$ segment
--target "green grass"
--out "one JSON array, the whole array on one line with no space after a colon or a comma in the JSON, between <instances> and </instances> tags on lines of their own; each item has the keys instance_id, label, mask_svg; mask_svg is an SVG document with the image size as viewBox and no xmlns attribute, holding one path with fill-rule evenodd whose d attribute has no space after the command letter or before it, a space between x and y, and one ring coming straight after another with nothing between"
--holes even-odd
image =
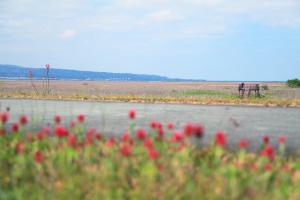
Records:
<instances>
[{"instance_id":1,"label":"green grass","mask_svg":"<svg viewBox=\"0 0 300 200\"><path fill-rule=\"evenodd\" d=\"M238 98L238 95L229 93L230 92L226 92L214 90L186 90L188 91L179 92L179 94L186 96L197 96L204 97L221 98L229 98L234 99Z\"/></svg>"}]
</instances>

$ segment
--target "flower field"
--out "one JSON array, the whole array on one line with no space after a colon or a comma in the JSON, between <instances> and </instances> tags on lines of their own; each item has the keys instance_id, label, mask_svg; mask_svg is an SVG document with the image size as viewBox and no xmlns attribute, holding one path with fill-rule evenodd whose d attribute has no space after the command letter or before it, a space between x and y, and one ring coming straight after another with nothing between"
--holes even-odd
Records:
<instances>
[{"instance_id":1,"label":"flower field","mask_svg":"<svg viewBox=\"0 0 300 200\"><path fill-rule=\"evenodd\" d=\"M116 137L102 134L95 129L86 127L86 116L81 114L67 125L59 115L55 116L52 124L36 132L29 130L30 121L26 115L20 116L19 121L14 123L9 121L9 113L0 113L0 199L147 199L292 199L300 199L300 159L296 156L284 156L286 138L282 136L278 137L279 148L275 149L271 144L268 135L255 141L241 140L237 144L238 150L234 152L228 150L226 133L220 131L216 133L211 145L201 146L201 141L205 135L205 128L200 124L188 123L180 130L175 130L173 123L165 124L155 121L149 122L149 127L140 128L134 123L138 113L133 109L128 112L129 127L127 131ZM259 142L261 147L254 152L246 151L250 142Z\"/></svg>"}]
</instances>

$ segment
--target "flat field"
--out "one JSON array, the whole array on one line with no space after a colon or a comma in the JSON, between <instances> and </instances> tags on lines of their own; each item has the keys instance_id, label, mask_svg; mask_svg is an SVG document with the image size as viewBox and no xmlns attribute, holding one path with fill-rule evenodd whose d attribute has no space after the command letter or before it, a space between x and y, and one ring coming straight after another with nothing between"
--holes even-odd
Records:
<instances>
[{"instance_id":1,"label":"flat field","mask_svg":"<svg viewBox=\"0 0 300 200\"><path fill-rule=\"evenodd\" d=\"M7 98L22 98L47 99L104 100L140 102L147 102L152 103L156 102L177 103L213 104L250 104L270 106L300 106L300 89L296 89L288 88L285 83L264 82L260 84L262 97L256 99L253 94L248 98L240 99L237 90L238 83L234 82L125 82L103 81L50 81L50 93L46 94L46 81L8 81L0 81L0 97Z\"/></svg>"}]
</instances>

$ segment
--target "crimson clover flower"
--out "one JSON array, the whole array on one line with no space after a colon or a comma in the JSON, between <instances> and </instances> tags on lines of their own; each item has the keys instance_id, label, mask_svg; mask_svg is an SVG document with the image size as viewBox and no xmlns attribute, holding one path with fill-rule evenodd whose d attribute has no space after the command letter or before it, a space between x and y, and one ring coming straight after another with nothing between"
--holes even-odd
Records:
<instances>
[{"instance_id":1,"label":"crimson clover flower","mask_svg":"<svg viewBox=\"0 0 300 200\"><path fill-rule=\"evenodd\" d=\"M227 145L227 141L225 133L221 131L218 131L215 135L215 144L219 146L224 147Z\"/></svg>"},{"instance_id":2,"label":"crimson clover flower","mask_svg":"<svg viewBox=\"0 0 300 200\"><path fill-rule=\"evenodd\" d=\"M248 144L249 146L249 141L245 139L241 139L239 142L239 148L243 149L247 148Z\"/></svg>"},{"instance_id":3,"label":"crimson clover flower","mask_svg":"<svg viewBox=\"0 0 300 200\"><path fill-rule=\"evenodd\" d=\"M263 150L262 149L261 155L268 158L270 161L274 160L275 156L273 147L270 145L266 145Z\"/></svg>"},{"instance_id":4,"label":"crimson clover flower","mask_svg":"<svg viewBox=\"0 0 300 200\"><path fill-rule=\"evenodd\" d=\"M68 140L67 141L68 145L74 147L77 143L77 139L75 135L73 134L71 134L68 136Z\"/></svg>"},{"instance_id":5,"label":"crimson clover flower","mask_svg":"<svg viewBox=\"0 0 300 200\"><path fill-rule=\"evenodd\" d=\"M84 123L85 119L85 115L81 114L80 113L77 117L78 122L83 123Z\"/></svg>"},{"instance_id":6,"label":"crimson clover flower","mask_svg":"<svg viewBox=\"0 0 300 200\"><path fill-rule=\"evenodd\" d=\"M154 148L153 147L153 143L151 139L150 138L146 138L144 141L144 147L148 149Z\"/></svg>"},{"instance_id":7,"label":"crimson clover flower","mask_svg":"<svg viewBox=\"0 0 300 200\"><path fill-rule=\"evenodd\" d=\"M127 131L125 132L121 135L121 140L122 142L126 142L130 140L130 136L128 132Z\"/></svg>"},{"instance_id":8,"label":"crimson clover flower","mask_svg":"<svg viewBox=\"0 0 300 200\"><path fill-rule=\"evenodd\" d=\"M264 170L267 171L271 171L272 167L272 164L270 163L266 163L264 166Z\"/></svg>"},{"instance_id":9,"label":"crimson clover flower","mask_svg":"<svg viewBox=\"0 0 300 200\"><path fill-rule=\"evenodd\" d=\"M95 137L97 140L101 140L102 138L102 134L101 133L97 133L96 132Z\"/></svg>"},{"instance_id":10,"label":"crimson clover flower","mask_svg":"<svg viewBox=\"0 0 300 200\"><path fill-rule=\"evenodd\" d=\"M43 141L44 137L48 134L46 132L40 131L36 134L36 138L41 141L42 139Z\"/></svg>"},{"instance_id":11,"label":"crimson clover flower","mask_svg":"<svg viewBox=\"0 0 300 200\"><path fill-rule=\"evenodd\" d=\"M136 132L136 137L141 140L144 140L146 137L146 133L145 129L138 129Z\"/></svg>"},{"instance_id":12,"label":"crimson clover flower","mask_svg":"<svg viewBox=\"0 0 300 200\"><path fill-rule=\"evenodd\" d=\"M194 135L199 138L201 138L203 136L204 132L204 127L203 126L199 124L195 124L193 128Z\"/></svg>"},{"instance_id":13,"label":"crimson clover flower","mask_svg":"<svg viewBox=\"0 0 300 200\"><path fill-rule=\"evenodd\" d=\"M23 142L22 141L18 141L15 148L17 154L20 154L24 152L25 151L25 147Z\"/></svg>"},{"instance_id":14,"label":"crimson clover flower","mask_svg":"<svg viewBox=\"0 0 300 200\"><path fill-rule=\"evenodd\" d=\"M153 148L149 148L151 149L148 149L148 156L151 158L149 159L155 160L159 157L159 153Z\"/></svg>"},{"instance_id":15,"label":"crimson clover flower","mask_svg":"<svg viewBox=\"0 0 300 200\"><path fill-rule=\"evenodd\" d=\"M28 123L28 119L26 115L22 115L22 117L21 115L19 121L21 125L26 125Z\"/></svg>"},{"instance_id":16,"label":"crimson clover flower","mask_svg":"<svg viewBox=\"0 0 300 200\"><path fill-rule=\"evenodd\" d=\"M6 112L2 112L4 113L0 113L0 121L3 123L1 124L5 124L8 120L9 118L9 114Z\"/></svg>"},{"instance_id":17,"label":"crimson clover flower","mask_svg":"<svg viewBox=\"0 0 300 200\"><path fill-rule=\"evenodd\" d=\"M19 124L15 123L13 123L11 127L12 131L14 132L18 132L19 130Z\"/></svg>"},{"instance_id":18,"label":"crimson clover flower","mask_svg":"<svg viewBox=\"0 0 300 200\"><path fill-rule=\"evenodd\" d=\"M120 152L122 155L126 157L130 156L132 151L131 146L127 144L123 144L120 148Z\"/></svg>"},{"instance_id":19,"label":"crimson clover flower","mask_svg":"<svg viewBox=\"0 0 300 200\"><path fill-rule=\"evenodd\" d=\"M67 137L69 133L67 129L65 127L61 126L57 126L55 129L55 135L60 138L65 137Z\"/></svg>"},{"instance_id":20,"label":"crimson clover flower","mask_svg":"<svg viewBox=\"0 0 300 200\"><path fill-rule=\"evenodd\" d=\"M286 141L286 137L284 136L280 136L278 137L278 141L280 144L284 144Z\"/></svg>"},{"instance_id":21,"label":"crimson clover flower","mask_svg":"<svg viewBox=\"0 0 300 200\"><path fill-rule=\"evenodd\" d=\"M167 126L169 130L173 130L174 128L174 124L172 123L168 123Z\"/></svg>"},{"instance_id":22,"label":"crimson clover flower","mask_svg":"<svg viewBox=\"0 0 300 200\"><path fill-rule=\"evenodd\" d=\"M199 138L203 136L204 132L204 127L202 125L198 124L187 123L184 127L184 135L186 135L188 137L193 136L193 135Z\"/></svg>"},{"instance_id":23,"label":"crimson clover flower","mask_svg":"<svg viewBox=\"0 0 300 200\"><path fill-rule=\"evenodd\" d=\"M174 142L182 142L184 137L183 136L182 132L178 131L175 131L173 135L171 140Z\"/></svg>"},{"instance_id":24,"label":"crimson clover flower","mask_svg":"<svg viewBox=\"0 0 300 200\"><path fill-rule=\"evenodd\" d=\"M59 115L57 115L54 117L54 121L56 124L60 124L62 119L63 118Z\"/></svg>"},{"instance_id":25,"label":"crimson clover flower","mask_svg":"<svg viewBox=\"0 0 300 200\"><path fill-rule=\"evenodd\" d=\"M111 137L106 140L106 145L109 147L113 147L115 143L116 142L114 137Z\"/></svg>"},{"instance_id":26,"label":"crimson clover flower","mask_svg":"<svg viewBox=\"0 0 300 200\"><path fill-rule=\"evenodd\" d=\"M135 119L136 115L136 110L134 109L130 109L128 112L128 117L131 119Z\"/></svg>"},{"instance_id":27,"label":"crimson clover flower","mask_svg":"<svg viewBox=\"0 0 300 200\"><path fill-rule=\"evenodd\" d=\"M150 123L150 127L153 129L156 129L157 128L157 124L159 124L155 121L151 121Z\"/></svg>"},{"instance_id":28,"label":"crimson clover flower","mask_svg":"<svg viewBox=\"0 0 300 200\"><path fill-rule=\"evenodd\" d=\"M34 158L36 163L41 163L44 159L44 157L41 151L37 151L35 154Z\"/></svg>"},{"instance_id":29,"label":"crimson clover flower","mask_svg":"<svg viewBox=\"0 0 300 200\"><path fill-rule=\"evenodd\" d=\"M262 136L264 137L262 138L264 143L267 144L269 143L270 139L268 135L264 135L266 136Z\"/></svg>"}]
</instances>

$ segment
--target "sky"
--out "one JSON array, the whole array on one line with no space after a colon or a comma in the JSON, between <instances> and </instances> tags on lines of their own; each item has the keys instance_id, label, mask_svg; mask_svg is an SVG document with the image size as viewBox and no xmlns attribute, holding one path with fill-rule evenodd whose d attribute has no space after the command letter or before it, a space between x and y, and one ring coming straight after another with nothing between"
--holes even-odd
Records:
<instances>
[{"instance_id":1,"label":"sky","mask_svg":"<svg viewBox=\"0 0 300 200\"><path fill-rule=\"evenodd\" d=\"M155 74L171 77L212 80L283 81L293 78L300 78L300 0L150 0L4 0L0 0L0 64L12 64L30 67L42 67L47 63L56 68L112 72L122 72L142 74Z\"/></svg>"}]
</instances>

